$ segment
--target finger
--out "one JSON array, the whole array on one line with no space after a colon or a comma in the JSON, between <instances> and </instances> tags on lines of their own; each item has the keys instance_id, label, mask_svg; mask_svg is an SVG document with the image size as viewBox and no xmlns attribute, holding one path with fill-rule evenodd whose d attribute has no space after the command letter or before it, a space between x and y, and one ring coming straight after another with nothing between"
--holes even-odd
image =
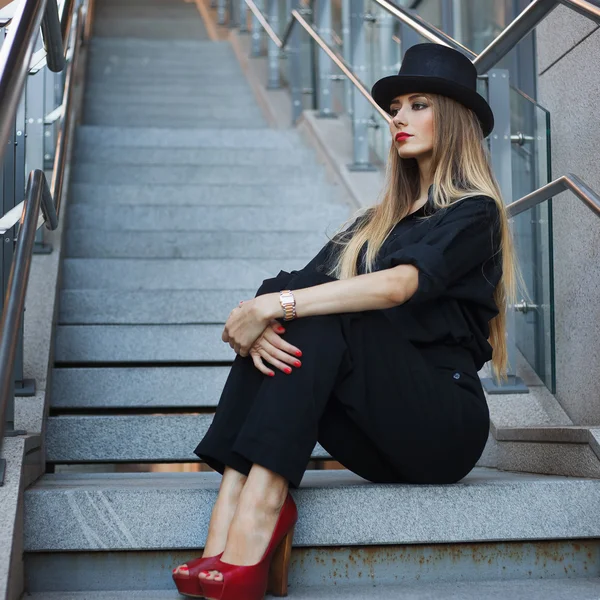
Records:
<instances>
[{"instance_id":1,"label":"finger","mask_svg":"<svg viewBox=\"0 0 600 600\"><path fill-rule=\"evenodd\" d=\"M261 347L271 356L280 361L288 364L295 367L301 367L301 361L296 357L280 349L275 345L265 338L261 341Z\"/></svg>"},{"instance_id":2,"label":"finger","mask_svg":"<svg viewBox=\"0 0 600 600\"><path fill-rule=\"evenodd\" d=\"M241 346L239 343L235 343L233 347L236 354L240 354Z\"/></svg>"},{"instance_id":3,"label":"finger","mask_svg":"<svg viewBox=\"0 0 600 600\"><path fill-rule=\"evenodd\" d=\"M271 323L272 330L280 334L285 332L285 329L278 321L274 320Z\"/></svg>"},{"instance_id":4,"label":"finger","mask_svg":"<svg viewBox=\"0 0 600 600\"><path fill-rule=\"evenodd\" d=\"M287 374L291 373L292 369L290 366L268 353L265 349L261 347L258 351L260 355L263 359L274 367Z\"/></svg>"},{"instance_id":5,"label":"finger","mask_svg":"<svg viewBox=\"0 0 600 600\"><path fill-rule=\"evenodd\" d=\"M263 338L275 346L288 354L293 356L297 358L302 356L302 352L300 349L286 341L274 332L274 336L268 330L264 332Z\"/></svg>"},{"instance_id":6,"label":"finger","mask_svg":"<svg viewBox=\"0 0 600 600\"><path fill-rule=\"evenodd\" d=\"M252 358L253 362L255 366L258 370L266 375L270 376L274 376L274 372L265 365L264 364L261 357L257 351L252 351L250 354Z\"/></svg>"}]
</instances>

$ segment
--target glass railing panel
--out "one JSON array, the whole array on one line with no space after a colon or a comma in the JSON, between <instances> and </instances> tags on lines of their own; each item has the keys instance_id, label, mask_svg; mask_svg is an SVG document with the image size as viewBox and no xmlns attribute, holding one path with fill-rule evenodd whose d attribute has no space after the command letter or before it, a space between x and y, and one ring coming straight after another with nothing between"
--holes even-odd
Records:
<instances>
[{"instance_id":1,"label":"glass railing panel","mask_svg":"<svg viewBox=\"0 0 600 600\"><path fill-rule=\"evenodd\" d=\"M516 313L516 342L519 350L547 387L554 393L555 387L555 367L552 226L552 204L551 200L513 218L513 232L519 264L526 287L527 294L521 294L518 299L519 309ZM549 182L551 178L550 161L549 112L517 90L511 87L511 130L513 139L511 151L513 202Z\"/></svg>"}]
</instances>

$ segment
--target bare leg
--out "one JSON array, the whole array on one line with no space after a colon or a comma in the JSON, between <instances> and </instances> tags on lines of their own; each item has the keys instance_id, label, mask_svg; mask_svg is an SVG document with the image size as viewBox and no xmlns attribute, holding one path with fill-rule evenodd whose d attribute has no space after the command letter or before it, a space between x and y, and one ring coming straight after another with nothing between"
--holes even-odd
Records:
<instances>
[{"instance_id":1,"label":"bare leg","mask_svg":"<svg viewBox=\"0 0 600 600\"><path fill-rule=\"evenodd\" d=\"M257 564L262 558L266 550L274 530L288 491L288 481L279 475L254 463L242 492L227 537L227 541L222 559L226 563L245 566ZM218 581L222 581L222 575L217 571L199 573L200 579L204 577Z\"/></svg>"},{"instance_id":2,"label":"bare leg","mask_svg":"<svg viewBox=\"0 0 600 600\"><path fill-rule=\"evenodd\" d=\"M236 510L240 496L246 482L247 477L238 472L226 466L221 482L218 496L212 511L207 538L204 549L203 557L208 557L215 556L224 551L226 543L228 531ZM188 574L188 568L185 564L178 567L175 573L179 573L184 575Z\"/></svg>"}]
</instances>

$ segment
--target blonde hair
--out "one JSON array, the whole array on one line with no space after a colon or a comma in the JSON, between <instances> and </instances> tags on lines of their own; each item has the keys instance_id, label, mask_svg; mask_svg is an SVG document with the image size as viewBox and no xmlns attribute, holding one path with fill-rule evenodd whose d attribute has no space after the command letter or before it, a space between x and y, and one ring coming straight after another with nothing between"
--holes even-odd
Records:
<instances>
[{"instance_id":1,"label":"blonde hair","mask_svg":"<svg viewBox=\"0 0 600 600\"><path fill-rule=\"evenodd\" d=\"M516 295L516 282L518 271L513 243L505 207L498 184L491 169L489 156L479 121L473 112L452 99L434 94L424 94L431 102L433 109L433 148L431 165L433 176L433 189L432 198L436 208L443 208L462 198L484 195L494 199L497 205L500 221L502 264L502 276L494 292L494 300L500 313L491 320L489 342L493 349L492 368L497 378L506 380L508 357L506 345L506 312L508 303L514 303ZM357 215L344 223L332 241L342 245L334 264L327 274L343 280L357 275L357 262L362 246L368 242L364 257L365 273L371 272L377 255L383 243L396 224L410 213L414 202L420 194L420 173L416 159L402 159L392 142L386 169L386 180L379 203L367 209L351 237L342 231Z\"/></svg>"}]
</instances>

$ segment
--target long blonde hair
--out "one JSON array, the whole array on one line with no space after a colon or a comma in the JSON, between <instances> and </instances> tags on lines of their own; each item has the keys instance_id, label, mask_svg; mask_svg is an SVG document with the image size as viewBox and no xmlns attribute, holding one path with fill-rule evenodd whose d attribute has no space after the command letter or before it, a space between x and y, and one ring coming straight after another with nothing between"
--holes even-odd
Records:
<instances>
[{"instance_id":1,"label":"long blonde hair","mask_svg":"<svg viewBox=\"0 0 600 600\"><path fill-rule=\"evenodd\" d=\"M489 342L493 349L492 367L497 378L506 380L508 361L506 342L506 312L508 303L514 303L516 295L517 266L514 248L505 207L498 184L491 169L489 155L478 119L472 111L450 98L434 94L423 94L431 100L433 111L433 148L431 166L434 175L432 198L436 208L443 208L460 199L481 195L492 197L498 206L500 218L502 265L502 277L495 289L494 299L500 313L491 320ZM420 173L416 159L401 159L392 142L387 163L385 184L380 195L380 202L364 211L364 218L350 237L340 231L356 218L356 214L343 224L332 241L342 246L333 265L328 274L339 279L346 279L357 275L357 262L361 248L368 242L364 259L366 273L371 272L377 255L383 243L395 225L410 213L413 204L420 194Z\"/></svg>"}]
</instances>

